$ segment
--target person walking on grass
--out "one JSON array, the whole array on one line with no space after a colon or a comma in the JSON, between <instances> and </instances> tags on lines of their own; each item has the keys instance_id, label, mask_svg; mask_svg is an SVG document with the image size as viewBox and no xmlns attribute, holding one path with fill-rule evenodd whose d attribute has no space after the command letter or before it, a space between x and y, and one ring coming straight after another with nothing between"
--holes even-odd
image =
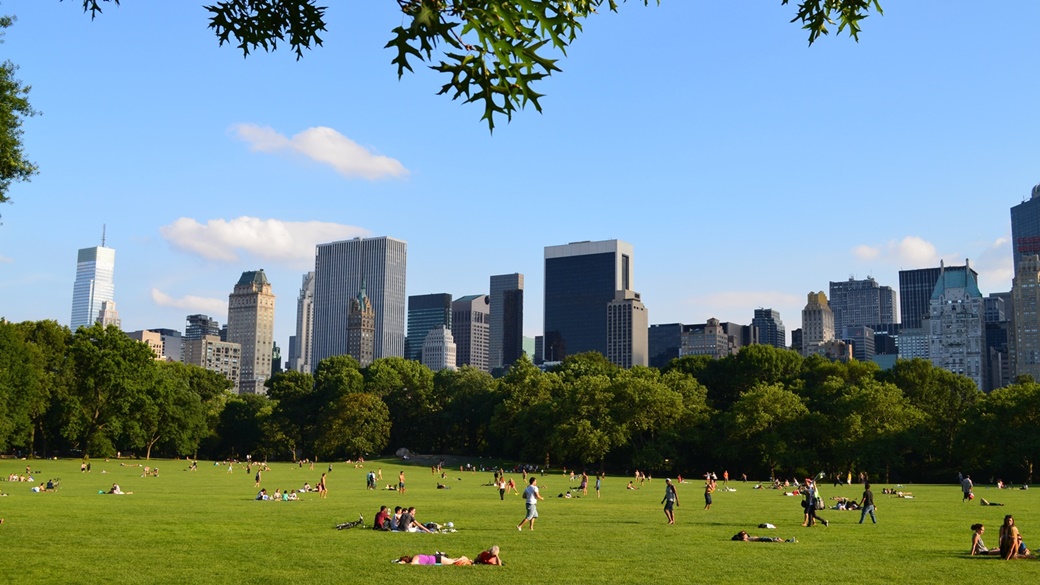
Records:
<instances>
[{"instance_id":1,"label":"person walking on grass","mask_svg":"<svg viewBox=\"0 0 1040 585\"><path fill-rule=\"evenodd\" d=\"M544 499L540 494L537 485L537 478L531 477L529 481L529 485L523 494L525 500L526 514L525 518L517 526L518 531L522 531L524 523L529 523L530 530L534 531L534 522L538 517L536 505L538 500Z\"/></svg>"},{"instance_id":2,"label":"person walking on grass","mask_svg":"<svg viewBox=\"0 0 1040 585\"><path fill-rule=\"evenodd\" d=\"M705 504L704 510L710 510L712 503L712 494L716 488L716 481L710 478L706 481L704 494Z\"/></svg>"},{"instance_id":3,"label":"person walking on grass","mask_svg":"<svg viewBox=\"0 0 1040 585\"><path fill-rule=\"evenodd\" d=\"M596 479L595 486L595 490L598 498L600 497L601 489L601 485L604 473L601 472Z\"/></svg>"},{"instance_id":4,"label":"person walking on grass","mask_svg":"<svg viewBox=\"0 0 1040 585\"><path fill-rule=\"evenodd\" d=\"M860 504L861 510L861 518L858 524L863 524L867 514L869 514L874 524L877 523L875 512L875 507L870 482L864 484L865 490Z\"/></svg>"},{"instance_id":5,"label":"person walking on grass","mask_svg":"<svg viewBox=\"0 0 1040 585\"><path fill-rule=\"evenodd\" d=\"M971 500L974 497L972 491L973 487L973 483L970 477L970 475L966 475L961 483L962 491L962 502Z\"/></svg>"},{"instance_id":6,"label":"person walking on grass","mask_svg":"<svg viewBox=\"0 0 1040 585\"><path fill-rule=\"evenodd\" d=\"M664 513L669 524L675 524L674 515L674 507L679 505L676 488L675 487L670 479L666 479L666 488L662 504L664 504Z\"/></svg>"}]
</instances>

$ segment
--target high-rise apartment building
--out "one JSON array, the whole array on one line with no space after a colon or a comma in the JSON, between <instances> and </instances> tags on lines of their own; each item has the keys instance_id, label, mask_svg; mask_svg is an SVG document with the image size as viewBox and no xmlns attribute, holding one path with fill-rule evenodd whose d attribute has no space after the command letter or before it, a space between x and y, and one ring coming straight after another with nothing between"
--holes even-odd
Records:
<instances>
[{"instance_id":1,"label":"high-rise apartment building","mask_svg":"<svg viewBox=\"0 0 1040 585\"><path fill-rule=\"evenodd\" d=\"M1040 381L1040 255L1033 254L1019 256L1012 288L1013 307L1015 307L1010 345L1011 370L1014 376L1023 375L1031 375L1036 380Z\"/></svg>"},{"instance_id":2,"label":"high-rise apartment building","mask_svg":"<svg viewBox=\"0 0 1040 585\"><path fill-rule=\"evenodd\" d=\"M681 346L679 352L680 356L706 355L717 359L736 354L739 348L739 341L732 335L728 333L718 319L713 317L708 319L707 323L684 326L681 335Z\"/></svg>"},{"instance_id":3,"label":"high-rise apartment building","mask_svg":"<svg viewBox=\"0 0 1040 585\"><path fill-rule=\"evenodd\" d=\"M290 344L290 349L287 364L287 369L309 373L313 370L311 362L312 352L312 333L314 313L313 306L315 273L311 271L302 276L302 283L297 304L297 313L295 342Z\"/></svg>"},{"instance_id":4,"label":"high-rise apartment building","mask_svg":"<svg viewBox=\"0 0 1040 585\"><path fill-rule=\"evenodd\" d=\"M435 293L431 294L408 296L408 309L407 334L404 358L422 362L422 352L426 336L431 330L443 327L451 328L451 313L452 295L447 293Z\"/></svg>"},{"instance_id":5,"label":"high-rise apartment building","mask_svg":"<svg viewBox=\"0 0 1040 585\"><path fill-rule=\"evenodd\" d=\"M487 372L489 371L489 341L490 311L491 303L489 295L480 294L464 296L456 300L452 304L451 332L457 349L456 358L457 367L465 365Z\"/></svg>"},{"instance_id":6,"label":"high-rise apartment building","mask_svg":"<svg viewBox=\"0 0 1040 585\"><path fill-rule=\"evenodd\" d=\"M511 366L522 354L523 329L524 275L519 273L490 276L489 371Z\"/></svg>"},{"instance_id":7,"label":"high-rise apartment building","mask_svg":"<svg viewBox=\"0 0 1040 585\"><path fill-rule=\"evenodd\" d=\"M206 336L210 336L221 337L221 328L218 322L206 315L200 314L195 314L186 316L186 323L184 336L184 340L202 339Z\"/></svg>"},{"instance_id":8,"label":"high-rise apartment building","mask_svg":"<svg viewBox=\"0 0 1040 585\"><path fill-rule=\"evenodd\" d=\"M881 324L893 324L898 322L896 315L896 293L891 287L879 285L871 276L864 280L856 280L850 277L848 281L830 282L828 303L834 317L834 330L836 336L841 336L845 326L865 325L874 328Z\"/></svg>"},{"instance_id":9,"label":"high-rise apartment building","mask_svg":"<svg viewBox=\"0 0 1040 585\"><path fill-rule=\"evenodd\" d=\"M1036 185L1032 189L1030 198L1017 205L1012 207L1010 211L1011 215L1012 239L1014 266L1016 273L1023 257L1040 253L1040 185Z\"/></svg>"},{"instance_id":10,"label":"high-rise apartment building","mask_svg":"<svg viewBox=\"0 0 1040 585\"><path fill-rule=\"evenodd\" d=\"M165 361L166 357L161 334L155 331L145 330L138 330L125 333L129 338L146 344L153 353L156 361Z\"/></svg>"},{"instance_id":11,"label":"high-rise apartment building","mask_svg":"<svg viewBox=\"0 0 1040 585\"><path fill-rule=\"evenodd\" d=\"M629 368L636 365L647 366L649 362L648 335L648 316L646 308L640 300L639 293L629 290L620 290L615 292L615 297L606 307L607 335L607 358L610 362L623 368Z\"/></svg>"},{"instance_id":12,"label":"high-rise apartment building","mask_svg":"<svg viewBox=\"0 0 1040 585\"><path fill-rule=\"evenodd\" d=\"M193 339L185 339L183 343L183 363L196 365L221 374L231 381L236 389L239 387L241 370L241 344L223 341L216 335L205 335L201 338Z\"/></svg>"},{"instance_id":13,"label":"high-rise apartment building","mask_svg":"<svg viewBox=\"0 0 1040 585\"><path fill-rule=\"evenodd\" d=\"M375 312L371 300L367 295L366 286L364 280L358 295L350 301L347 330L347 354L353 356L363 368L374 362L375 356L374 348L376 327Z\"/></svg>"},{"instance_id":14,"label":"high-rise apartment building","mask_svg":"<svg viewBox=\"0 0 1040 585\"><path fill-rule=\"evenodd\" d=\"M74 283L70 327L73 332L81 326L88 327L98 322L102 309L102 303L114 301L114 277L115 249L103 246L80 249L77 256L77 267L76 278Z\"/></svg>"},{"instance_id":15,"label":"high-rise apartment building","mask_svg":"<svg viewBox=\"0 0 1040 585\"><path fill-rule=\"evenodd\" d=\"M594 350L606 356L608 350L607 321L604 316L607 305L614 300L616 291L633 291L633 246L618 239L592 242L588 241L546 247L544 251L545 270L544 291L544 360L548 362L561 361L565 356Z\"/></svg>"},{"instance_id":16,"label":"high-rise apartment building","mask_svg":"<svg viewBox=\"0 0 1040 585\"><path fill-rule=\"evenodd\" d=\"M182 362L182 346L183 338L181 332L177 330L166 328L152 328L148 330L158 333L161 337L164 356L170 361Z\"/></svg>"},{"instance_id":17,"label":"high-rise apartment building","mask_svg":"<svg viewBox=\"0 0 1040 585\"><path fill-rule=\"evenodd\" d=\"M756 330L754 336L759 344L770 345L782 349L786 348L786 331L779 312L775 310L767 308L759 308L754 310L754 317L752 323L752 328Z\"/></svg>"},{"instance_id":18,"label":"high-rise apartment building","mask_svg":"<svg viewBox=\"0 0 1040 585\"><path fill-rule=\"evenodd\" d=\"M930 300L930 312L927 320L930 342L929 355L933 365L973 379L980 390L985 388L987 374L985 350L985 304L977 283L977 276L967 261L963 267L946 267L940 262L940 273Z\"/></svg>"},{"instance_id":19,"label":"high-rise apartment building","mask_svg":"<svg viewBox=\"0 0 1040 585\"><path fill-rule=\"evenodd\" d=\"M347 322L350 302L357 294L364 283L375 314L374 358L404 356L405 342L405 296L407 251L407 242L388 237L354 239L317 245L315 263L312 368L324 358L347 354Z\"/></svg>"},{"instance_id":20,"label":"high-rise apartment building","mask_svg":"<svg viewBox=\"0 0 1040 585\"><path fill-rule=\"evenodd\" d=\"M434 372L446 369L455 370L457 360L456 345L449 327L442 325L433 328L428 331L421 348L422 363Z\"/></svg>"},{"instance_id":21,"label":"high-rise apartment building","mask_svg":"<svg viewBox=\"0 0 1040 585\"><path fill-rule=\"evenodd\" d=\"M275 296L271 291L271 285L262 269L244 272L229 297L227 328L227 341L241 345L241 371L238 392L242 394L266 394L265 382L271 375L272 367Z\"/></svg>"},{"instance_id":22,"label":"high-rise apartment building","mask_svg":"<svg viewBox=\"0 0 1040 585\"><path fill-rule=\"evenodd\" d=\"M808 293L806 305L802 312L802 337L801 352L803 356L807 356L821 353L826 343L834 339L834 316L828 304L826 294L821 291Z\"/></svg>"},{"instance_id":23,"label":"high-rise apartment building","mask_svg":"<svg viewBox=\"0 0 1040 585\"><path fill-rule=\"evenodd\" d=\"M869 361L873 360L875 353L875 330L865 325L854 325L852 326L846 326L842 335L842 339L852 344L853 357L859 361Z\"/></svg>"}]
</instances>

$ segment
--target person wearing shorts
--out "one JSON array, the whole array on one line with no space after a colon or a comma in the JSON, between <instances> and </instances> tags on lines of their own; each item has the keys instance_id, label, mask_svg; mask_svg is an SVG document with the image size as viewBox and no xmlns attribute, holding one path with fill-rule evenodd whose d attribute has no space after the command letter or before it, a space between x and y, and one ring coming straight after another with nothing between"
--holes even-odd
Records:
<instances>
[{"instance_id":1,"label":"person wearing shorts","mask_svg":"<svg viewBox=\"0 0 1040 585\"><path fill-rule=\"evenodd\" d=\"M529 485L523 494L526 510L526 516L517 526L518 531L522 531L523 524L528 522L530 530L534 531L534 521L538 516L536 504L538 500L544 499L540 494L537 485L537 478L531 477L529 481Z\"/></svg>"}]
</instances>

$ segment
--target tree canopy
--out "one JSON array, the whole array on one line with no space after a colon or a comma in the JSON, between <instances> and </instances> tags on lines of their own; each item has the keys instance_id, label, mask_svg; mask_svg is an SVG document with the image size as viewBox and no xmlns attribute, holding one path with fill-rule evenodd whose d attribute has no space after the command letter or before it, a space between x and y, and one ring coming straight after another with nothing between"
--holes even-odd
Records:
<instances>
[{"instance_id":1,"label":"tree canopy","mask_svg":"<svg viewBox=\"0 0 1040 585\"><path fill-rule=\"evenodd\" d=\"M385 48L391 49L399 77L420 61L446 77L438 93L466 103L479 103L483 109L481 118L493 132L496 117L511 120L514 112L529 105L541 112L540 93L535 89L536 83L561 70L558 63L591 16L604 9L616 13L623 0L437 0L396 0L402 16L401 24L392 30ZM246 56L258 49L273 51L285 43L300 59L306 50L323 44L321 34L327 32L326 7L317 5L317 0L222 0L204 7L209 13L209 24L220 44L233 44ZM862 21L872 12L883 13L879 0L799 0L792 23L800 23L807 32L810 45L837 25L837 33L845 32L858 41ZM120 0L82 0L84 9L93 18L102 12L102 3L120 4ZM651 0L637 0L647 6ZM781 0L787 6L791 0Z\"/></svg>"},{"instance_id":2,"label":"tree canopy","mask_svg":"<svg viewBox=\"0 0 1040 585\"><path fill-rule=\"evenodd\" d=\"M35 164L26 159L22 142L22 124L24 119L38 114L31 106L28 100L29 87L15 77L18 67L9 60L0 61L0 203L8 201L7 191L13 181L28 181L38 170ZM14 17L0 15L0 43L4 42L3 37L5 32L15 21Z\"/></svg>"}]
</instances>

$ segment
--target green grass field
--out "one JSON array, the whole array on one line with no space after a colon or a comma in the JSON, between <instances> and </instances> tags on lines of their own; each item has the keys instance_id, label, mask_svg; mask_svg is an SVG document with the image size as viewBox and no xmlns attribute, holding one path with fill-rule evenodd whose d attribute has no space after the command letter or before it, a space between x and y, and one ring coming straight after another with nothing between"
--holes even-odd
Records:
<instances>
[{"instance_id":1,"label":"green grass field","mask_svg":"<svg viewBox=\"0 0 1040 585\"><path fill-rule=\"evenodd\" d=\"M369 461L363 469L335 462L327 500L306 493L299 502L254 502L253 476L239 466L229 475L226 467L200 460L198 472L188 472L186 461L93 461L90 474L80 473L78 460L1 460L2 478L31 466L38 482L61 477L61 488L55 493L31 493L29 483L0 483L1 538L4 545L3 573L23 583L352 583L383 578L411 583L488 583L505 579L536 583L628 583L632 582L809 583L1035 582L1040 576L1040 561L969 557L970 523L987 524L987 545L994 546L1003 514L1014 513L1028 546L1040 548L1040 489L1024 491L977 486L976 495L1007 504L1001 508L962 503L958 486L904 486L917 497L904 499L881 495L882 484L875 485L879 524L858 525L859 512L822 511L831 527L802 528L799 499L733 482L736 492L715 492L712 510L703 511L702 482L681 484L676 526L666 526L660 503L665 485L661 477L639 490L625 490L628 477L607 477L601 497L556 498L571 482L557 473L539 479L544 498L534 533L514 529L523 515L522 499L512 494L503 502L490 484L492 473L449 472L445 483L453 489L439 491L429 468L403 466L396 461ZM454 522L458 532L449 534L378 533L368 529L333 530L335 523L353 520L362 512L370 525L380 505L415 505L421 522ZM506 567L432 567L391 565L390 560L401 555L439 551L470 557L493 544L499 544ZM264 475L263 484L270 491L316 483L327 464L317 464L314 470L280 462ZM408 494L365 490L365 472L382 468L381 486L394 482L401 468L407 473ZM795 544L739 543L728 540L739 530L799 539ZM860 497L859 486L836 488L821 484L824 496ZM141 477L141 467L123 467L121 463L159 465L160 477ZM98 495L114 482L134 495ZM755 528L764 521L778 526L772 531Z\"/></svg>"}]
</instances>

